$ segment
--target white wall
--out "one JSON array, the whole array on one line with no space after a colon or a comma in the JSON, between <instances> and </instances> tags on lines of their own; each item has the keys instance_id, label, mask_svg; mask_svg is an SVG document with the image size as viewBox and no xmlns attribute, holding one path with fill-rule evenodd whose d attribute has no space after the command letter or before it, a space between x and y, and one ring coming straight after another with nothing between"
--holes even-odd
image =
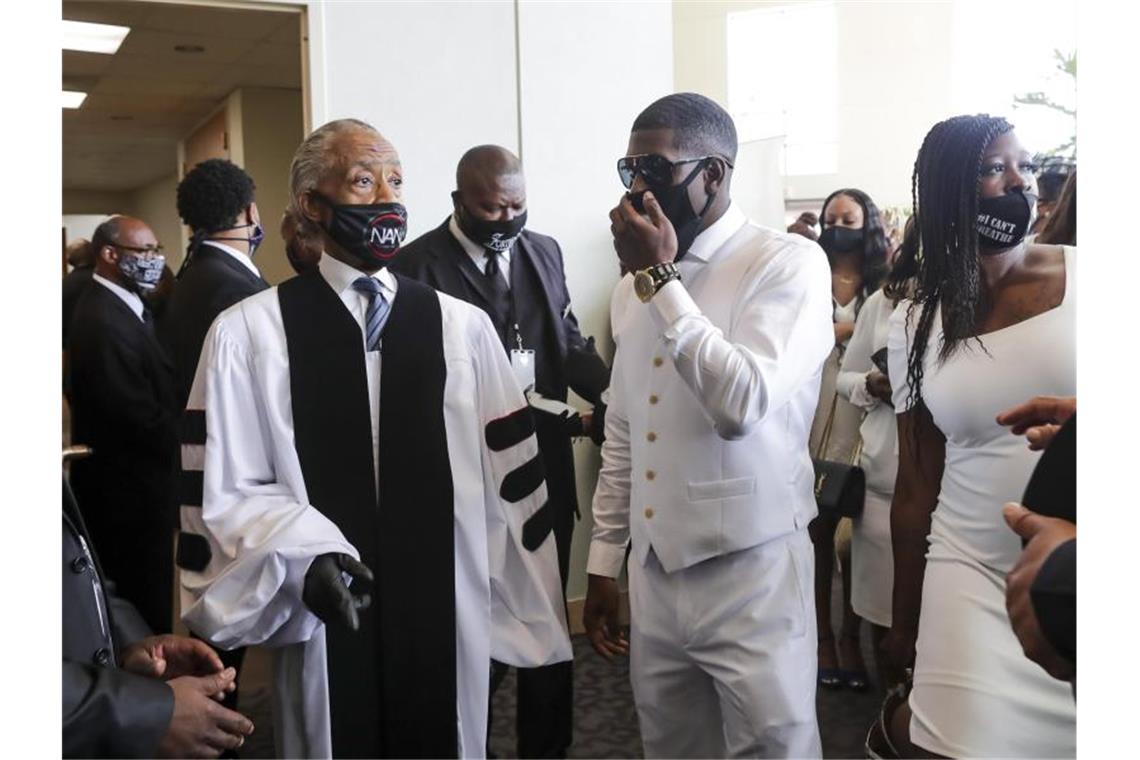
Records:
<instances>
[{"instance_id":1,"label":"white wall","mask_svg":"<svg viewBox=\"0 0 1140 760\"><path fill-rule=\"evenodd\" d=\"M465 150L483 142L518 150L518 108L515 69L515 22L512 2L448 2L430 3L397 1L380 3L310 3L310 69L313 82L313 127L337 118L356 117L373 124L398 148L404 170L404 202L409 212L409 239L438 226L450 212L456 164Z\"/></svg>"},{"instance_id":2,"label":"white wall","mask_svg":"<svg viewBox=\"0 0 1140 760\"><path fill-rule=\"evenodd\" d=\"M89 241L93 236L94 230L104 221L109 218L107 214L63 214L63 226L66 231L66 238L68 244L77 239L82 238Z\"/></svg>"},{"instance_id":3,"label":"white wall","mask_svg":"<svg viewBox=\"0 0 1140 760\"><path fill-rule=\"evenodd\" d=\"M625 154L631 125L639 112L652 101L672 91L672 24L670 3L523 2L519 3L522 141L523 159L528 185L528 227L557 238L563 250L568 286L583 334L597 336L600 351L609 359L612 353L608 313L610 295L620 273L609 227L608 213L624 192L614 165ZM579 499L582 516L573 541L568 599L582 598L585 593L585 565L592 522L590 508L599 461L598 448L586 440L575 445Z\"/></svg>"},{"instance_id":4,"label":"white wall","mask_svg":"<svg viewBox=\"0 0 1140 760\"><path fill-rule=\"evenodd\" d=\"M915 3L864 0L837 3L839 50L839 172L832 175L786 178L786 198L822 198L838 187L855 186L867 191L880 206L910 205L910 180L914 158L926 132L938 121L953 115L951 77L954 6L949 0ZM674 3L676 88L703 93L727 107L726 29L728 13L787 4L787 0L696 1L680 0ZM796 78L795 70L773 71L772 76ZM803 40L805 47L814 44L810 37Z\"/></svg>"}]
</instances>

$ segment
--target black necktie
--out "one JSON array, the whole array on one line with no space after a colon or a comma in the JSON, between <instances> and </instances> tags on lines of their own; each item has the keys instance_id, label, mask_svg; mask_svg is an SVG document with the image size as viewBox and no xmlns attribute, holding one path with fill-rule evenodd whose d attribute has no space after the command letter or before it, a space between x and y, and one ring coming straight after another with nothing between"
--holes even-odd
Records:
<instances>
[{"instance_id":1,"label":"black necktie","mask_svg":"<svg viewBox=\"0 0 1140 760\"><path fill-rule=\"evenodd\" d=\"M491 250L485 250L486 263L484 274L491 301L492 315L505 345L507 332L510 326L510 318L511 304L509 287L501 271L499 263L499 252Z\"/></svg>"}]
</instances>

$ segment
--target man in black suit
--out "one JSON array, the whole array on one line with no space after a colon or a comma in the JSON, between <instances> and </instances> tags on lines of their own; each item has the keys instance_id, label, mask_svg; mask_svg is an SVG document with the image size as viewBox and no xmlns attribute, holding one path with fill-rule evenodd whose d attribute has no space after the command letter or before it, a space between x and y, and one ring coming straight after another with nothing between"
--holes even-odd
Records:
<instances>
[{"instance_id":1,"label":"man in black suit","mask_svg":"<svg viewBox=\"0 0 1140 760\"><path fill-rule=\"evenodd\" d=\"M233 688L235 672L225 668L206 643L175 635L153 636L133 605L117 596L111 583L103 577L95 550L68 483L63 481L62 584L62 735L63 757L217 757L222 750L240 747L254 728L248 719L215 703L216 696Z\"/></svg>"},{"instance_id":2,"label":"man in black suit","mask_svg":"<svg viewBox=\"0 0 1140 760\"><path fill-rule=\"evenodd\" d=\"M96 543L100 546L105 570L119 585L120 593L137 607L153 631L170 632L172 623L175 511L174 486L179 450L171 366L155 336L152 319L141 294L159 282L165 258L151 228L136 218L116 216L98 226L91 240L96 261L93 282L77 305L68 349L72 412L72 443L92 447L93 455L72 465L72 483Z\"/></svg>"},{"instance_id":3,"label":"man in black suit","mask_svg":"<svg viewBox=\"0 0 1140 760\"><path fill-rule=\"evenodd\" d=\"M71 321L78 301L92 281L94 270L94 258L91 251L90 241L84 238L78 238L67 245L67 262L73 269L64 276L62 286L62 318L63 348L66 349Z\"/></svg>"},{"instance_id":4,"label":"man in black suit","mask_svg":"<svg viewBox=\"0 0 1140 760\"><path fill-rule=\"evenodd\" d=\"M193 235L187 259L181 270L159 325L160 337L175 365L178 411L184 406L190 390L206 333L218 314L238 302L269 287L251 260L264 235L254 198L254 182L243 169L224 159L209 159L198 164L184 177L177 189L177 208L182 221L191 228Z\"/></svg>"},{"instance_id":5,"label":"man in black suit","mask_svg":"<svg viewBox=\"0 0 1140 760\"><path fill-rule=\"evenodd\" d=\"M600 441L604 409L600 396L608 385L608 370L594 349L592 341L582 338L566 286L561 249L553 239L525 229L526 215L525 181L519 159L504 148L489 145L472 148L461 158L457 171L457 190L452 194L454 213L437 228L402 248L392 269L486 310L515 366L523 362L523 351L533 351L533 389L546 398L566 402L568 386L595 406L596 412L568 425L566 418L535 411L536 438L546 469L550 515L556 539L562 583L565 591L571 539L578 510L571 436L588 434ZM564 757L571 742L572 702L572 662L540 668L519 670L518 721L519 757ZM505 674L505 667L496 663L491 692Z\"/></svg>"}]
</instances>

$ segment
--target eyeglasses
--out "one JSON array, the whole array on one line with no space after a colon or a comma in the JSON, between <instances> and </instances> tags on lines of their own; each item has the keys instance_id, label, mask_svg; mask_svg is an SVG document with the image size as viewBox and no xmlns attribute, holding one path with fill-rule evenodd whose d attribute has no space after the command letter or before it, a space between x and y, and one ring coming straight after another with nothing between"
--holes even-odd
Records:
<instances>
[{"instance_id":1,"label":"eyeglasses","mask_svg":"<svg viewBox=\"0 0 1140 760\"><path fill-rule=\"evenodd\" d=\"M658 154L640 154L642 155L626 156L617 161L617 168L621 182L625 188L630 189L639 174L652 187L664 187L672 185L673 171L676 166L699 162L705 162L715 158L722 160L729 168L733 168L733 164L723 157L711 155L675 161L671 161Z\"/></svg>"},{"instance_id":2,"label":"eyeglasses","mask_svg":"<svg viewBox=\"0 0 1140 760\"><path fill-rule=\"evenodd\" d=\"M111 247L128 251L148 256L164 256L164 247L160 245L152 247L135 247L112 243L110 243Z\"/></svg>"}]
</instances>

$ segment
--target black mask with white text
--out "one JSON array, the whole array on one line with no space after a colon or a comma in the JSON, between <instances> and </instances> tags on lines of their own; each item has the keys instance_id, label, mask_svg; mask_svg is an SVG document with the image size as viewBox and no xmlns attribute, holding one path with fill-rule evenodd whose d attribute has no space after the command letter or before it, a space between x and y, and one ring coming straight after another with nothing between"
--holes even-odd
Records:
<instances>
[{"instance_id":1,"label":"black mask with white text","mask_svg":"<svg viewBox=\"0 0 1140 760\"><path fill-rule=\"evenodd\" d=\"M462 210L457 219L460 228L471 241L485 249L502 253L510 250L515 241L525 228L528 213L524 211L510 220L488 220L476 218L453 194L457 206Z\"/></svg>"},{"instance_id":2,"label":"black mask with white text","mask_svg":"<svg viewBox=\"0 0 1140 760\"><path fill-rule=\"evenodd\" d=\"M337 244L366 270L386 267L395 256L407 233L407 210L401 203L361 204L336 204L323 195L314 192L314 196L327 205L332 211L332 219L328 225L321 224L322 228Z\"/></svg>"},{"instance_id":3,"label":"black mask with white text","mask_svg":"<svg viewBox=\"0 0 1140 760\"><path fill-rule=\"evenodd\" d=\"M1033 193L1012 192L1000 196L979 198L976 225L980 247L996 249L1010 248L1019 244L1025 237L1031 225L1033 212L1038 198Z\"/></svg>"}]
</instances>

